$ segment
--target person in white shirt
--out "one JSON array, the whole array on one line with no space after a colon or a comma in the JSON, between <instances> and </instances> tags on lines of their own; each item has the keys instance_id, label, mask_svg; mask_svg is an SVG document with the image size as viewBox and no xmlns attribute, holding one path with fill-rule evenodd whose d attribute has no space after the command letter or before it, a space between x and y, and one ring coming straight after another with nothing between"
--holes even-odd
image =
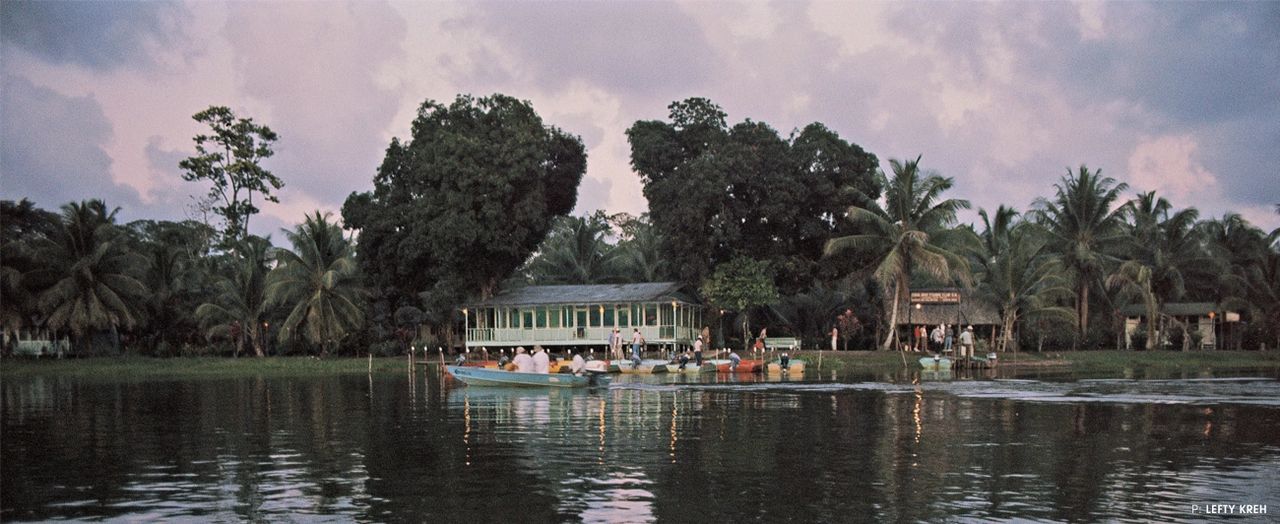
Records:
<instances>
[{"instance_id":1,"label":"person in white shirt","mask_svg":"<svg viewBox=\"0 0 1280 524\"><path fill-rule=\"evenodd\" d=\"M695 363L697 367L701 368L702 364L703 356L703 341L700 335L695 341L693 347L693 351Z\"/></svg>"},{"instance_id":2,"label":"person in white shirt","mask_svg":"<svg viewBox=\"0 0 1280 524\"><path fill-rule=\"evenodd\" d=\"M577 375L581 375L585 368L585 361L582 357L580 351L575 351L571 362L570 369L573 374Z\"/></svg>"},{"instance_id":3,"label":"person in white shirt","mask_svg":"<svg viewBox=\"0 0 1280 524\"><path fill-rule=\"evenodd\" d=\"M533 372L534 366L533 358L529 355L528 355L524 347L517 347L516 352L517 353L513 360L513 363L516 367L515 371L527 373Z\"/></svg>"},{"instance_id":4,"label":"person in white shirt","mask_svg":"<svg viewBox=\"0 0 1280 524\"><path fill-rule=\"evenodd\" d=\"M534 350L534 354L532 358L533 362L533 373L549 373L549 357L541 346L535 345Z\"/></svg>"}]
</instances>

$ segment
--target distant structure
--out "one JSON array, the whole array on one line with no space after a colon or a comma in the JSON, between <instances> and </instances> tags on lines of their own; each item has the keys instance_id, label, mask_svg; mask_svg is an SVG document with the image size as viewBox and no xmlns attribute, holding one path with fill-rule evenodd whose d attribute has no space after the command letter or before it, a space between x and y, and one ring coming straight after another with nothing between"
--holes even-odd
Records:
<instances>
[{"instance_id":1,"label":"distant structure","mask_svg":"<svg viewBox=\"0 0 1280 524\"><path fill-rule=\"evenodd\" d=\"M657 283L529 286L505 291L487 300L463 306L467 316L466 346L470 348L495 348L533 345L586 347L606 345L611 332L616 328L629 344L633 328L638 329L648 345L690 346L703 325L705 308L692 293L673 281Z\"/></svg>"},{"instance_id":2,"label":"distant structure","mask_svg":"<svg viewBox=\"0 0 1280 524\"><path fill-rule=\"evenodd\" d=\"M1219 340L1232 340L1240 337L1232 337L1232 329L1240 320L1240 313L1233 311L1229 311L1221 305L1211 302L1190 302L1186 303L1165 303L1160 312L1165 321L1163 325L1169 333L1161 333L1157 323L1157 340L1161 341L1155 347L1159 349L1183 349L1170 347L1173 332L1181 332L1184 326L1188 333L1196 333L1199 337L1199 347L1191 346L1187 349L1226 349L1219 344ZM1140 324L1146 320L1147 312L1143 304L1130 304L1120 308L1120 312L1125 318L1125 341L1126 349L1143 349L1133 347L1132 336L1139 328Z\"/></svg>"}]
</instances>

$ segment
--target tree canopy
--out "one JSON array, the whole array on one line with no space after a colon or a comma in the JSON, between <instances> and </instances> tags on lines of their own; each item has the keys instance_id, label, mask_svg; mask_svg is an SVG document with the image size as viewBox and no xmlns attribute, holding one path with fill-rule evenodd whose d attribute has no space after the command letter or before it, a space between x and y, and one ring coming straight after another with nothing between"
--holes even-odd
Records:
<instances>
[{"instance_id":1,"label":"tree canopy","mask_svg":"<svg viewBox=\"0 0 1280 524\"><path fill-rule=\"evenodd\" d=\"M279 138L269 127L255 123L252 118L238 118L231 109L223 106L212 106L193 115L193 119L209 126L211 134L200 134L194 137L197 155L181 161L178 166L185 171L182 176L185 181L206 181L212 185L207 197L213 212L224 219L224 241L233 242L247 234L250 217L259 211L254 202L254 193L259 194L264 201L279 202L273 191L283 187L283 181L262 166L261 161L274 155L271 145Z\"/></svg>"},{"instance_id":2,"label":"tree canopy","mask_svg":"<svg viewBox=\"0 0 1280 524\"><path fill-rule=\"evenodd\" d=\"M729 129L724 111L706 98L692 98L670 104L670 121L637 121L627 132L631 147L631 164L641 177L653 222L662 237L676 277L697 285L718 265L741 255L767 261L776 269L779 286L789 294L809 287L815 278L828 277L819 265L826 239L846 226L837 219L847 207L878 197L881 189L875 177L877 158L819 123L813 123L785 139L768 124L747 120Z\"/></svg>"},{"instance_id":3,"label":"tree canopy","mask_svg":"<svg viewBox=\"0 0 1280 524\"><path fill-rule=\"evenodd\" d=\"M448 106L428 99L420 107L409 140L393 139L374 179L374 190L350 195L341 210L346 227L358 230L359 261L372 286L399 305L417 305L422 292L429 308L450 308L469 296L490 296L500 281L523 263L549 232L555 218L569 213L576 203L578 186L586 168L586 152L580 139L544 123L528 102L498 94L481 98L461 94Z\"/></svg>"}]
</instances>

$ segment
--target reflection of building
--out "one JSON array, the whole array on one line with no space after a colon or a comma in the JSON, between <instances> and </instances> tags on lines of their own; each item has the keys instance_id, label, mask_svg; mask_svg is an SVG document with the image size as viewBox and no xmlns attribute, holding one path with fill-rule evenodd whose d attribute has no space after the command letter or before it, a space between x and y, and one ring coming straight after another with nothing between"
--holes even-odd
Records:
<instances>
[{"instance_id":1,"label":"reflection of building","mask_svg":"<svg viewBox=\"0 0 1280 524\"><path fill-rule=\"evenodd\" d=\"M1165 303L1160 312L1166 321L1157 325L1157 340L1163 340L1155 347L1160 348L1171 343L1170 338L1176 333L1181 333L1184 325L1188 333L1198 333L1200 337L1200 348L1188 346L1193 349L1210 348L1218 348L1218 326L1239 322L1240 316L1238 312L1229 311L1217 304L1209 302L1198 302L1194 303ZM1120 308L1120 312L1125 318L1125 339L1126 349L1132 349L1132 336L1146 319L1147 313L1145 306L1141 304L1131 304ZM1159 330L1161 326L1167 327L1170 333L1162 334Z\"/></svg>"},{"instance_id":2,"label":"reflection of building","mask_svg":"<svg viewBox=\"0 0 1280 524\"><path fill-rule=\"evenodd\" d=\"M605 345L613 328L618 328L626 341L630 342L633 328L638 329L648 344L691 344L703 320L703 308L692 293L687 292L676 282L588 285L531 286L503 292L490 299L467 307L468 322L467 343L469 347L507 347L537 343L546 346Z\"/></svg>"}]
</instances>

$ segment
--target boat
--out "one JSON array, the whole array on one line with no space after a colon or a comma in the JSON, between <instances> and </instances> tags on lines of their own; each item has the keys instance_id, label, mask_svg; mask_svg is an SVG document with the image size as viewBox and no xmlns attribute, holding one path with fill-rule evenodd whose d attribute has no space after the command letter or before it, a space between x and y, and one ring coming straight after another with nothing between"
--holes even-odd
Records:
<instances>
[{"instance_id":1,"label":"boat","mask_svg":"<svg viewBox=\"0 0 1280 524\"><path fill-rule=\"evenodd\" d=\"M995 368L997 361L997 353L988 353L985 357L979 356L975 356L971 357L974 363L979 366L985 368Z\"/></svg>"},{"instance_id":2,"label":"boat","mask_svg":"<svg viewBox=\"0 0 1280 524\"><path fill-rule=\"evenodd\" d=\"M679 363L672 363L667 366L667 371L670 373L675 373L696 374L706 372L716 372L716 366L705 360L703 364L700 368L695 362L691 361L686 364L684 369L680 369Z\"/></svg>"},{"instance_id":3,"label":"boat","mask_svg":"<svg viewBox=\"0 0 1280 524\"><path fill-rule=\"evenodd\" d=\"M626 360L617 361L618 369L623 373L656 374L669 372L669 361L663 360L647 359L649 360L641 360L638 366L634 361Z\"/></svg>"},{"instance_id":4,"label":"boat","mask_svg":"<svg viewBox=\"0 0 1280 524\"><path fill-rule=\"evenodd\" d=\"M589 371L597 372L616 373L620 372L619 361L590 360L585 362L585 369Z\"/></svg>"},{"instance_id":5,"label":"boat","mask_svg":"<svg viewBox=\"0 0 1280 524\"><path fill-rule=\"evenodd\" d=\"M736 372L737 373L754 373L761 372L764 368L764 361L759 359L741 360L735 369L731 369L732 364L730 360L726 359L717 359L712 361L716 366L717 372L724 373Z\"/></svg>"},{"instance_id":6,"label":"boat","mask_svg":"<svg viewBox=\"0 0 1280 524\"><path fill-rule=\"evenodd\" d=\"M919 362L923 369L928 370L940 370L951 369L952 365L951 359L947 357L933 356L929 357L920 357Z\"/></svg>"},{"instance_id":7,"label":"boat","mask_svg":"<svg viewBox=\"0 0 1280 524\"><path fill-rule=\"evenodd\" d=\"M806 362L803 360L792 359L790 360L786 369L783 369L779 361L771 362L767 365L767 372L771 374L780 374L785 373L793 375L801 375L804 373L806 366Z\"/></svg>"},{"instance_id":8,"label":"boat","mask_svg":"<svg viewBox=\"0 0 1280 524\"><path fill-rule=\"evenodd\" d=\"M609 375L602 373L587 373L583 375L519 372L469 366L459 366L447 365L446 369L450 375L470 386L503 386L526 387L580 387L607 386L610 380Z\"/></svg>"}]
</instances>

